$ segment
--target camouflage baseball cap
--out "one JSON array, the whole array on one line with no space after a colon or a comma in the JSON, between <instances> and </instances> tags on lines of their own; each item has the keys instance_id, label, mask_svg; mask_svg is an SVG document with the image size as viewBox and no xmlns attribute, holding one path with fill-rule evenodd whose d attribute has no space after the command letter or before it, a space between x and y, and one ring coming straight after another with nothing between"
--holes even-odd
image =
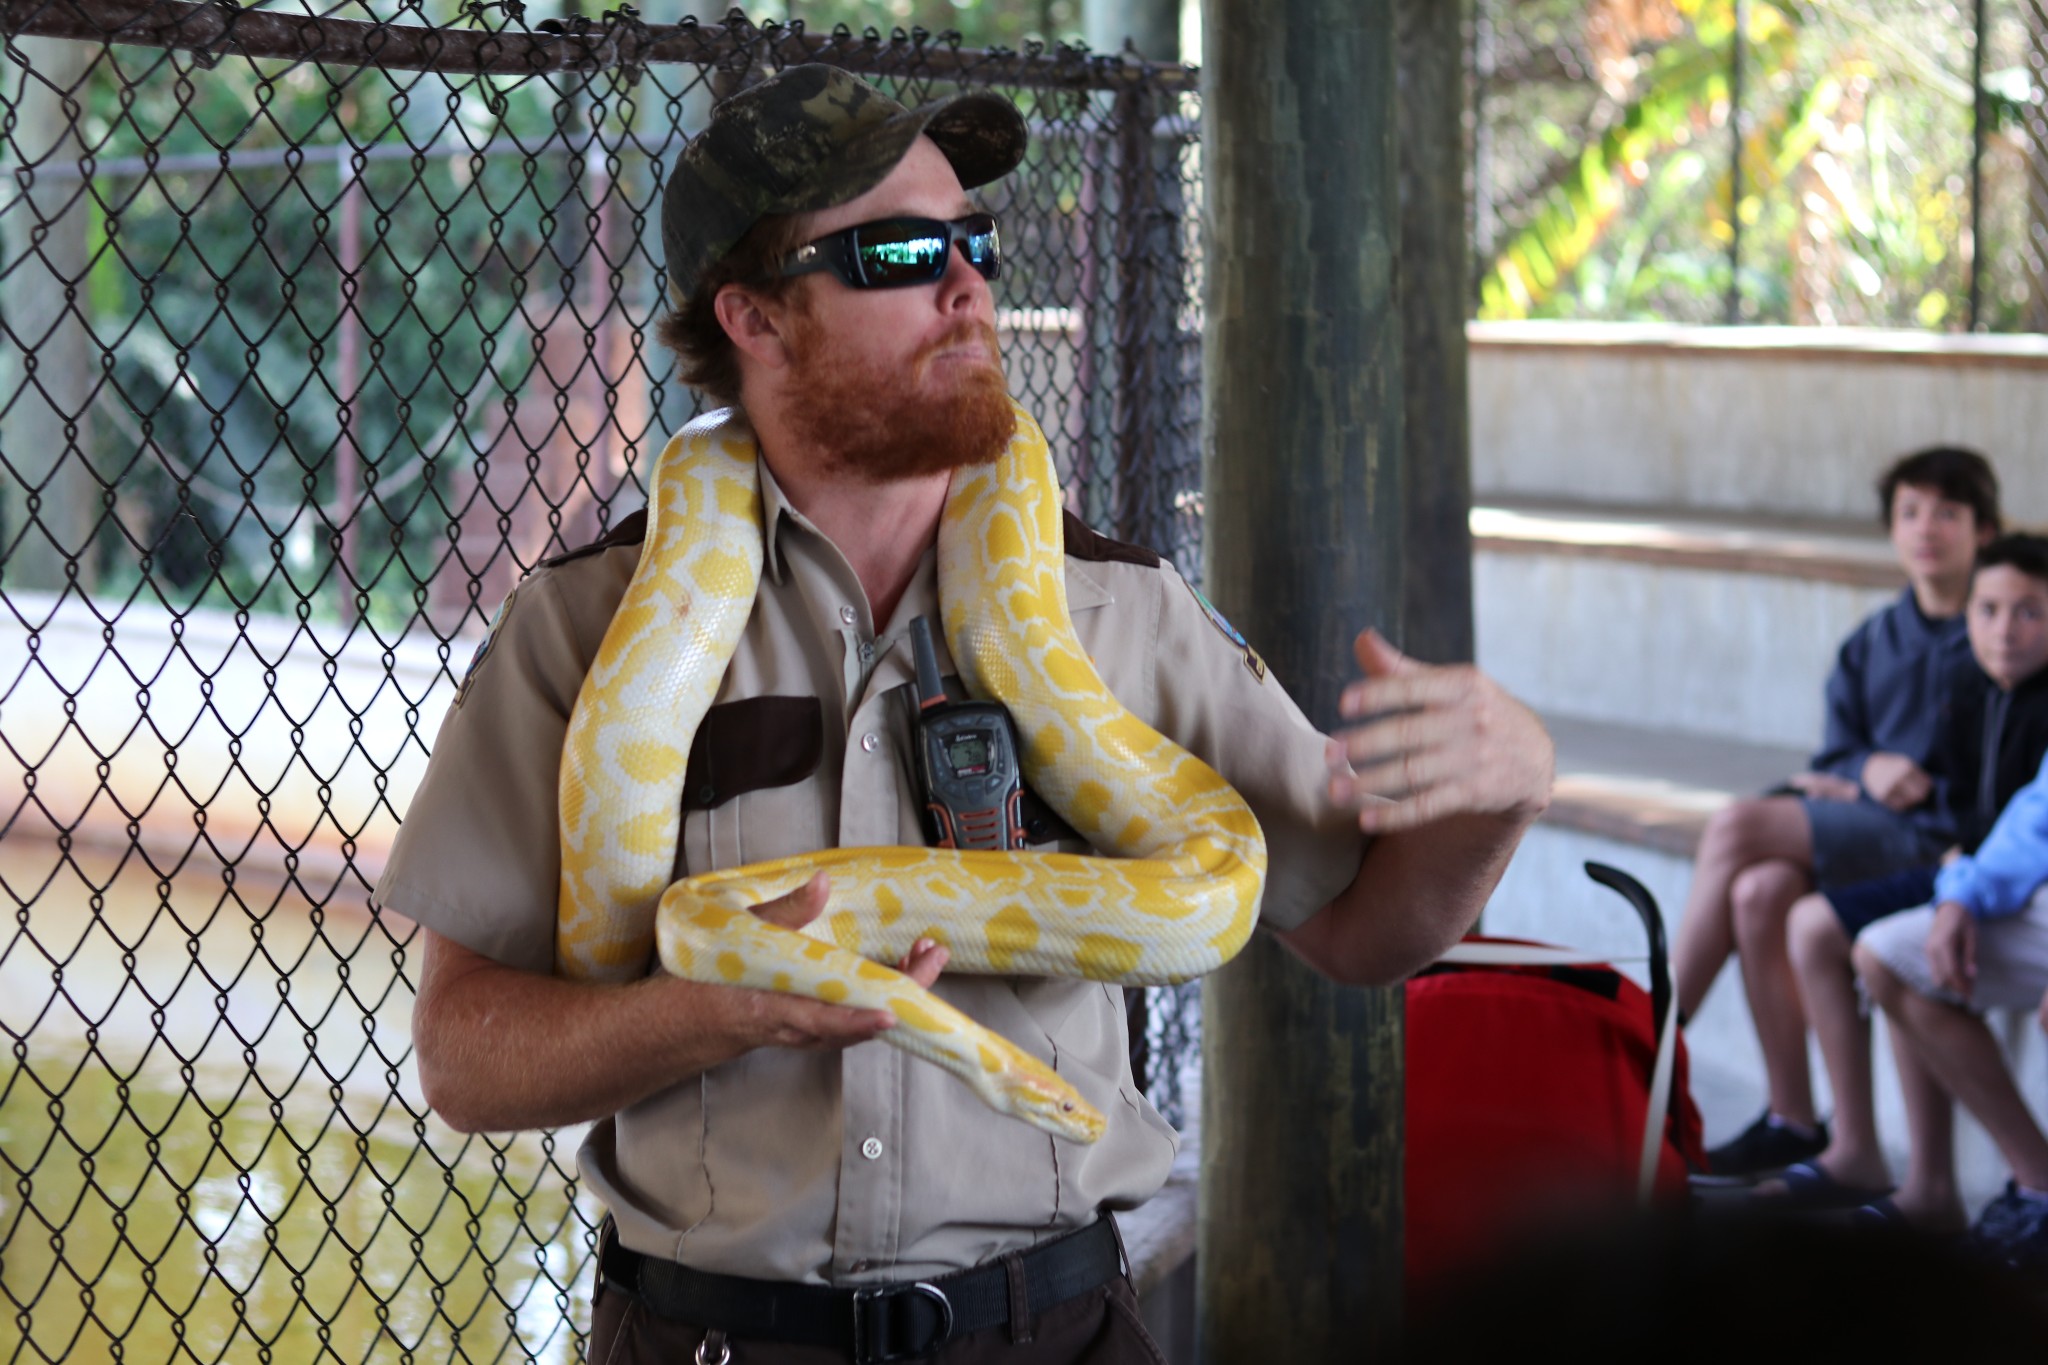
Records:
<instances>
[{"instance_id":1,"label":"camouflage baseball cap","mask_svg":"<svg viewBox=\"0 0 2048 1365\"><path fill-rule=\"evenodd\" d=\"M716 105L708 127L687 145L665 187L662 223L666 267L676 301L688 300L704 272L734 246L759 219L770 214L820 211L860 196L888 176L921 132L940 148L967 189L994 181L1019 165L1029 139L1024 120L1010 100L991 92L969 92L911 110L855 76L821 63L790 67Z\"/></svg>"}]
</instances>

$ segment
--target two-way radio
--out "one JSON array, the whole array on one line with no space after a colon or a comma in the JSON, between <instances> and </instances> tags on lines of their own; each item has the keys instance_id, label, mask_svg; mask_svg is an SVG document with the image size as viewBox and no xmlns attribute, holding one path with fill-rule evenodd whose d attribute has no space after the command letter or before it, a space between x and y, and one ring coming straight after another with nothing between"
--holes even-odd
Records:
<instances>
[{"instance_id":1,"label":"two-way radio","mask_svg":"<svg viewBox=\"0 0 2048 1365\"><path fill-rule=\"evenodd\" d=\"M1022 849L1027 841L1022 816L1023 785L1015 729L1006 708L996 703L948 701L944 693L927 617L913 619L910 630L916 673L918 764L931 836L939 847L984 850Z\"/></svg>"}]
</instances>

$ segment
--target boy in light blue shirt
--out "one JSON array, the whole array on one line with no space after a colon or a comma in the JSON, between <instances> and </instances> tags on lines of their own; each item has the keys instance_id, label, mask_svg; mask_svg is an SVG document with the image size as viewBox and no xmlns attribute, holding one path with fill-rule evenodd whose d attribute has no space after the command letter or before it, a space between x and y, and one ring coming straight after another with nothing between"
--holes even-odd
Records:
<instances>
[{"instance_id":1,"label":"boy in light blue shirt","mask_svg":"<svg viewBox=\"0 0 2048 1365\"><path fill-rule=\"evenodd\" d=\"M2048 1139L2026 1105L1980 1012L1992 1008L2039 1011L2043 1028L2048 1025L2048 759L2037 776L2013 797L1976 853L1951 860L1937 875L1934 904L1875 922L1858 937L1854 956L1860 978L1889 1021L1908 1116L1911 1150L1906 1180L1878 1210L1926 1230L1954 1230L1964 1219L1953 1170L1953 1102L1959 1101L1981 1122L2011 1167L2012 1178L2003 1194L1986 1206L1972 1229L1973 1241L2018 1269L2048 1269Z\"/></svg>"}]
</instances>

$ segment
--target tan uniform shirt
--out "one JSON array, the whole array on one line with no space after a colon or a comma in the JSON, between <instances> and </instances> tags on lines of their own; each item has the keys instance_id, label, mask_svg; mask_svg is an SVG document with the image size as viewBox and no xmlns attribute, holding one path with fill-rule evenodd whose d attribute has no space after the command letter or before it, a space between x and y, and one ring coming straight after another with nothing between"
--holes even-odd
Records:
<instances>
[{"instance_id":1,"label":"tan uniform shirt","mask_svg":"<svg viewBox=\"0 0 2048 1365\"><path fill-rule=\"evenodd\" d=\"M1067 1143L989 1110L958 1080L878 1040L839 1053L760 1049L595 1124L579 1156L586 1181L613 1213L625 1246L711 1271L770 1279L855 1283L941 1275L1077 1228L1103 1207L1132 1207L1158 1190L1173 1159L1177 1137L1133 1084L1121 990L1101 983L944 974L937 993L1052 1065L1108 1117L1106 1132L1092 1147ZM878 631L857 578L836 547L789 505L762 464L765 567L755 608L691 761L677 876L830 847L925 843L912 777L910 620L938 606L930 551L886 631ZM379 902L498 962L542 973L552 971L558 860L556 784L560 749L577 690L638 559L637 542L565 557L530 574L511 595L442 730L377 892ZM1353 878L1365 844L1351 816L1327 801L1323 741L1247 647L1232 638L1172 569L1070 526L1067 575L1074 625L1107 683L1128 708L1211 763L1247 797L1268 837L1271 869L1261 914L1268 926L1296 927Z\"/></svg>"}]
</instances>

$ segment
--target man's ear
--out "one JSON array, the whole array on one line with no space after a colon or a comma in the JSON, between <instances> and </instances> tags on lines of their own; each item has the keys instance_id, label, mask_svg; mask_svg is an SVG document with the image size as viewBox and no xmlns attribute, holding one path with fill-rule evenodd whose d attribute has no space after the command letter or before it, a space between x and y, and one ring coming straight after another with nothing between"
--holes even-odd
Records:
<instances>
[{"instance_id":1,"label":"man's ear","mask_svg":"<svg viewBox=\"0 0 2048 1365\"><path fill-rule=\"evenodd\" d=\"M727 284L720 289L714 299L714 312L723 330L738 349L755 362L773 369L786 368L790 359L786 333L787 311L764 301L739 284Z\"/></svg>"}]
</instances>

